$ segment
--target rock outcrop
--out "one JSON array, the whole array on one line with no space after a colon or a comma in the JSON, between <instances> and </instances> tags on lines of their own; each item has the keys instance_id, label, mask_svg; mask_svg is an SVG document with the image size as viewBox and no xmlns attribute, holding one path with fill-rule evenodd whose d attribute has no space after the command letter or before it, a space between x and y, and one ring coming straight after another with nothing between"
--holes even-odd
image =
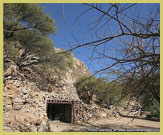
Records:
<instances>
[{"instance_id":1,"label":"rock outcrop","mask_svg":"<svg viewBox=\"0 0 163 135\"><path fill-rule=\"evenodd\" d=\"M78 122L88 121L92 116L98 116L99 112L98 108L89 106L83 103L79 98L74 84L77 78L84 75L90 75L88 68L80 61L74 57L73 59L74 63L73 67L69 68L63 78L54 83L53 89L49 92L50 91L42 91L37 84L37 80L31 82L28 78L29 74L31 76L35 74L30 70L30 68L26 70L24 69L20 71L19 67L10 60L6 61L9 65L4 72L4 81L3 100L4 132L45 132L50 131L48 121L46 110L46 100L50 98L52 99L56 99L56 95L64 95L76 101L76 106L75 110L76 120ZM37 64L37 58L31 59ZM27 65L30 63L24 62L23 65Z\"/></svg>"},{"instance_id":2,"label":"rock outcrop","mask_svg":"<svg viewBox=\"0 0 163 135\"><path fill-rule=\"evenodd\" d=\"M47 114L47 102L50 99L58 101L64 101L75 102L75 106L74 111L75 123L89 122L88 121L93 118L97 118L95 119L111 116L114 114L112 112L100 107L96 106L88 105L84 103L80 100L76 89L74 84L79 77L84 76L90 76L91 74L88 69L84 64L84 63L74 57L73 58L73 66L68 68L63 76L59 80L57 75L53 74L47 73L42 77L33 70L32 71L31 65L37 66L39 58L33 54L26 56L18 65L5 56L4 57L4 79L3 102L3 108L4 132L46 132L50 131L49 121ZM23 51L21 51L19 56L23 56ZM44 80L48 79L48 85ZM60 49L56 49L56 51L60 52Z\"/></svg>"}]
</instances>

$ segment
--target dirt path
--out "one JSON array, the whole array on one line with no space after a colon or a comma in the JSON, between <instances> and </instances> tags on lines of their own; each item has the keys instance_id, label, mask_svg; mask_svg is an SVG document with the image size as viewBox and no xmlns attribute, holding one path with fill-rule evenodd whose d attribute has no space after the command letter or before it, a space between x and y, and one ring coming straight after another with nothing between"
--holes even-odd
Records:
<instances>
[{"instance_id":1,"label":"dirt path","mask_svg":"<svg viewBox=\"0 0 163 135\"><path fill-rule=\"evenodd\" d=\"M153 121L140 119L135 119L122 117L120 118L111 117L111 118L95 120L90 120L89 123L85 123L81 125L75 125L67 123L65 123L58 121L52 121L50 122L50 126L51 132L84 132L93 131L95 129L152 129L159 129L160 127L160 122Z\"/></svg>"}]
</instances>

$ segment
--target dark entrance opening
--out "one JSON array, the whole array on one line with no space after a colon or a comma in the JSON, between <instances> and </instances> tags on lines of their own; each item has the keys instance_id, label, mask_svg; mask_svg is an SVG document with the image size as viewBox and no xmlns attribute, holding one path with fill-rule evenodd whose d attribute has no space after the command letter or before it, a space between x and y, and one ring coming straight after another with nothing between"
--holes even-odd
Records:
<instances>
[{"instance_id":1,"label":"dark entrance opening","mask_svg":"<svg viewBox=\"0 0 163 135\"><path fill-rule=\"evenodd\" d=\"M50 121L51 120L59 120L63 122L70 123L72 122L72 104L68 104L56 103L47 103L47 115Z\"/></svg>"}]
</instances>

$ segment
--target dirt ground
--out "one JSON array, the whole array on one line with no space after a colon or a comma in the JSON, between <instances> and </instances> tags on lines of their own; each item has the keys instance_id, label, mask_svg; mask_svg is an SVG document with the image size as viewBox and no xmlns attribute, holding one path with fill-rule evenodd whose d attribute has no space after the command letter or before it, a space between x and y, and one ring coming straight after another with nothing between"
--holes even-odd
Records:
<instances>
[{"instance_id":1,"label":"dirt ground","mask_svg":"<svg viewBox=\"0 0 163 135\"><path fill-rule=\"evenodd\" d=\"M105 131L109 131L117 129L156 129L153 131L159 131L160 127L160 122L147 120L141 119L135 119L123 117L112 117L105 119L93 120L93 119L86 123L79 125L80 124L72 125L74 124L65 123L58 121L50 121L50 128L51 132L88 132ZM110 129L112 130L109 130Z\"/></svg>"}]
</instances>

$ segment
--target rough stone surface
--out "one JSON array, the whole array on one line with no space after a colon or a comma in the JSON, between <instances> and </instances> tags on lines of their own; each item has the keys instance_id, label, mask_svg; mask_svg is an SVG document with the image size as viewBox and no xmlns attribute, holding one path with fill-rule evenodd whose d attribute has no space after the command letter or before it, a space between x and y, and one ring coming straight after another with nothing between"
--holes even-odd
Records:
<instances>
[{"instance_id":1,"label":"rough stone surface","mask_svg":"<svg viewBox=\"0 0 163 135\"><path fill-rule=\"evenodd\" d=\"M74 84L76 80L79 76L86 75L91 75L88 69L82 62L75 58L73 58L74 62L73 68L69 68L66 73L64 77L59 81L54 83L54 86L51 92L45 91L40 90L36 82L29 81L26 77L25 73L21 72L17 66L11 62L9 67L4 71L4 83L3 108L4 132L45 132L50 131L49 124L46 112L46 101L47 99L76 101L75 107L76 121L78 123L87 121L91 118L96 117L96 118L100 117L104 117L108 115L106 111L100 109L102 108L94 107L90 106L83 103L79 98ZM29 63L23 63L23 65L27 65ZM36 60L38 59L32 59L37 63Z\"/></svg>"}]
</instances>

